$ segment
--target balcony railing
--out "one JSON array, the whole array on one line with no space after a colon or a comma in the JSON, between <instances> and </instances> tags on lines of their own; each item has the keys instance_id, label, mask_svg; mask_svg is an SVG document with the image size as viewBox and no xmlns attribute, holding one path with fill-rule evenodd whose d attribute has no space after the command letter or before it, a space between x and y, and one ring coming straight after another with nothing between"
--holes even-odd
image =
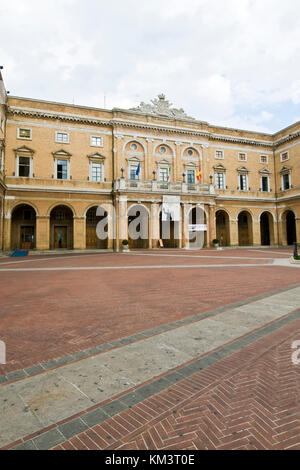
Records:
<instances>
[{"instance_id":1,"label":"balcony railing","mask_svg":"<svg viewBox=\"0 0 300 470\"><path fill-rule=\"evenodd\" d=\"M200 184L196 183L194 184L182 182L166 182L154 180L146 180L132 179L120 178L115 181L114 188L116 191L120 191L124 190L127 191L150 192L170 192L196 194L214 194L214 186L209 184Z\"/></svg>"}]
</instances>

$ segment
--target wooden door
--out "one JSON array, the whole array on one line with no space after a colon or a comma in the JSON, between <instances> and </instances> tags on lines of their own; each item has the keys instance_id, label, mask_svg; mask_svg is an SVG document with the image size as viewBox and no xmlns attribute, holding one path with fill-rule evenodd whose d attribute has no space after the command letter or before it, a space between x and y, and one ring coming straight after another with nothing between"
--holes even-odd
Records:
<instances>
[{"instance_id":1,"label":"wooden door","mask_svg":"<svg viewBox=\"0 0 300 470\"><path fill-rule=\"evenodd\" d=\"M58 226L54 227L54 248L67 248L67 227L65 226Z\"/></svg>"},{"instance_id":2,"label":"wooden door","mask_svg":"<svg viewBox=\"0 0 300 470\"><path fill-rule=\"evenodd\" d=\"M21 238L20 243L20 248L23 249L29 250L34 248L34 227L32 226L21 226L21 230L20 237Z\"/></svg>"}]
</instances>

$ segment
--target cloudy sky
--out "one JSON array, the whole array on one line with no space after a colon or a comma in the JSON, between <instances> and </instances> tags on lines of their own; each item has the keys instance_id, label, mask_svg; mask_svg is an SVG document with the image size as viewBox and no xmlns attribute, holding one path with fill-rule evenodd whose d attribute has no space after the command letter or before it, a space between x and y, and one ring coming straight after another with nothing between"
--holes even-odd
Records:
<instances>
[{"instance_id":1,"label":"cloudy sky","mask_svg":"<svg viewBox=\"0 0 300 470\"><path fill-rule=\"evenodd\" d=\"M69 0L0 0L0 64L4 66L3 75L7 89L14 95L100 107L117 107L126 108L137 106L141 101L148 102L163 91L176 108L184 108L186 113L198 119L225 126L273 132L300 120L300 27L299 0Z\"/></svg>"}]
</instances>

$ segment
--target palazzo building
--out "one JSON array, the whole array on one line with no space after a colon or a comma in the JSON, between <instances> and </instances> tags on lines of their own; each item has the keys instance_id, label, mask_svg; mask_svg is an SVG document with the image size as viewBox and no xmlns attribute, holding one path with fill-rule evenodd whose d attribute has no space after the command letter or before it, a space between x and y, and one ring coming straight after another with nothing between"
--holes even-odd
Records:
<instances>
[{"instance_id":1,"label":"palazzo building","mask_svg":"<svg viewBox=\"0 0 300 470\"><path fill-rule=\"evenodd\" d=\"M169 237L162 244L167 247L190 248L190 232L195 229L196 211L201 210L204 216L201 228L207 247L217 238L223 246L291 245L295 241L300 242L300 122L272 134L220 127L188 117L182 109L174 109L162 94L148 104L142 102L138 107L127 110L114 108L110 110L59 103L7 95L0 74L0 249L7 251L21 248L39 250L108 248L120 251L122 240L128 239L131 247L158 248L163 225L162 208L166 201L176 201L179 205L179 215L171 220ZM136 215L136 208L144 214L147 226L146 238L131 239L128 233L128 224ZM105 241L97 238L96 225L106 214L108 237ZM101 217L97 211L99 207L103 208Z\"/></svg>"}]
</instances>

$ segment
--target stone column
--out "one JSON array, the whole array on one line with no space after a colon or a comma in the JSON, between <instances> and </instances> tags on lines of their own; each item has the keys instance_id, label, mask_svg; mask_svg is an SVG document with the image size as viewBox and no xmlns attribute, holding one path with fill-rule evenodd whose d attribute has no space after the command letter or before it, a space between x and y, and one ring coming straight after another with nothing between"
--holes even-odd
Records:
<instances>
[{"instance_id":1,"label":"stone column","mask_svg":"<svg viewBox=\"0 0 300 470\"><path fill-rule=\"evenodd\" d=\"M183 211L182 230L182 247L188 249L189 249L189 232L188 228L189 222L189 211L192 206L191 205L191 204L186 203L184 204L183 205Z\"/></svg>"},{"instance_id":2,"label":"stone column","mask_svg":"<svg viewBox=\"0 0 300 470\"><path fill-rule=\"evenodd\" d=\"M87 218L83 217L74 216L73 221L73 249L81 250L86 248L86 219Z\"/></svg>"},{"instance_id":3,"label":"stone column","mask_svg":"<svg viewBox=\"0 0 300 470\"><path fill-rule=\"evenodd\" d=\"M127 207L127 196L120 196L119 201L118 225L119 231L117 243L119 250L121 246L122 248L122 240L127 239L128 239L128 228Z\"/></svg>"},{"instance_id":4,"label":"stone column","mask_svg":"<svg viewBox=\"0 0 300 470\"><path fill-rule=\"evenodd\" d=\"M50 216L36 216L36 249L39 250L49 250L50 248Z\"/></svg>"},{"instance_id":5,"label":"stone column","mask_svg":"<svg viewBox=\"0 0 300 470\"><path fill-rule=\"evenodd\" d=\"M157 248L158 246L160 236L159 215L159 207L160 207L159 203L151 203L150 227L150 231L149 238L151 242L151 248Z\"/></svg>"},{"instance_id":6,"label":"stone column","mask_svg":"<svg viewBox=\"0 0 300 470\"><path fill-rule=\"evenodd\" d=\"M4 241L3 245L4 247L4 251L9 251L11 248L11 216L10 211L9 213L5 215L4 219L3 230L3 237Z\"/></svg>"},{"instance_id":7,"label":"stone column","mask_svg":"<svg viewBox=\"0 0 300 470\"><path fill-rule=\"evenodd\" d=\"M239 245L238 228L238 223L237 219L230 219L229 223L230 237L230 246L237 246Z\"/></svg>"},{"instance_id":8,"label":"stone column","mask_svg":"<svg viewBox=\"0 0 300 470\"><path fill-rule=\"evenodd\" d=\"M252 222L252 245L255 246L261 245L261 234L260 221L255 219L253 219Z\"/></svg>"},{"instance_id":9,"label":"stone column","mask_svg":"<svg viewBox=\"0 0 300 470\"><path fill-rule=\"evenodd\" d=\"M296 242L299 243L300 243L300 218L296 218L295 220L296 226ZM300 251L299 249L298 251Z\"/></svg>"},{"instance_id":10,"label":"stone column","mask_svg":"<svg viewBox=\"0 0 300 470\"><path fill-rule=\"evenodd\" d=\"M279 232L279 239L278 243L283 246L287 245L287 241L286 226L286 221L281 220L278 222Z\"/></svg>"},{"instance_id":11,"label":"stone column","mask_svg":"<svg viewBox=\"0 0 300 470\"><path fill-rule=\"evenodd\" d=\"M207 242L208 247L211 245L212 241L212 240L216 238L216 230L215 211L215 205L210 205L209 208L209 225L208 223L209 228L209 232Z\"/></svg>"}]
</instances>

